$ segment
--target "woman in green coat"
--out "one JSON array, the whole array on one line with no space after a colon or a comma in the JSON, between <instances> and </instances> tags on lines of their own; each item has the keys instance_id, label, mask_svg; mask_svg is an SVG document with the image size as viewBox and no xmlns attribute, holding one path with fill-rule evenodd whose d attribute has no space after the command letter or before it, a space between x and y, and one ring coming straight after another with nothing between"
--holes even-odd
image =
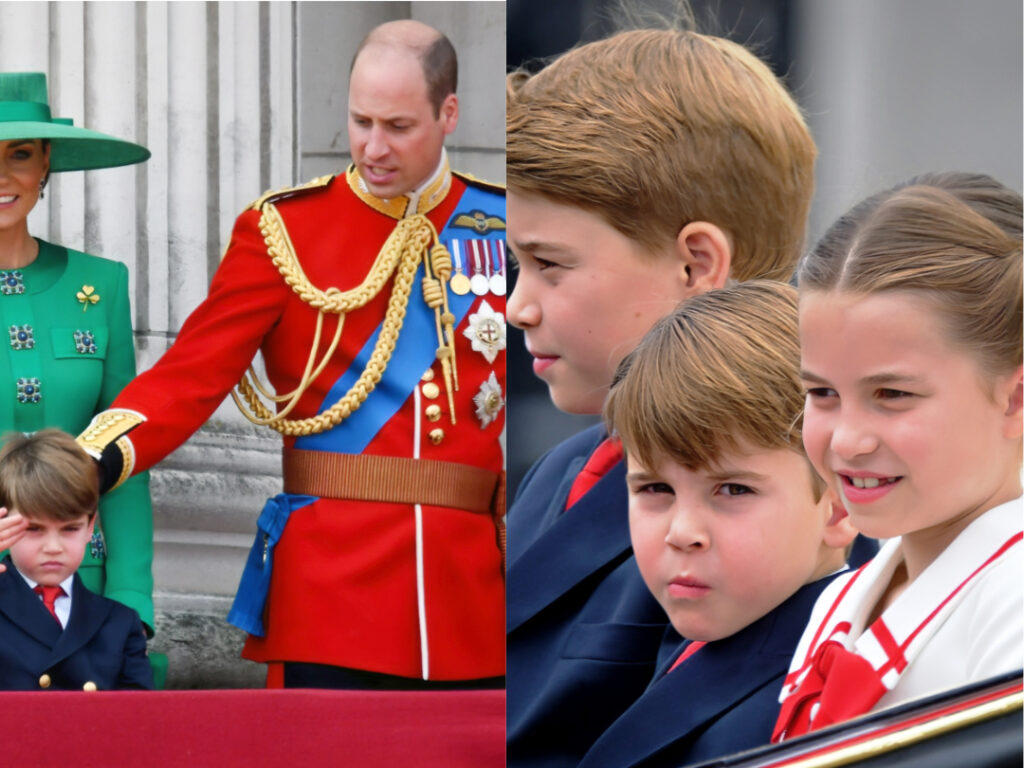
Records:
<instances>
[{"instance_id":1,"label":"woman in green coat","mask_svg":"<svg viewBox=\"0 0 1024 768\"><path fill-rule=\"evenodd\" d=\"M30 432L53 426L78 435L135 375L135 352L128 293L128 271L124 264L49 243L29 235L27 216L42 195L50 173L120 166L147 160L150 153L144 147L70 125L71 121L50 117L44 73L0 73L0 340L6 330L10 339L0 357L0 430ZM147 475L138 475L101 499L98 525L79 572L87 588L135 608L152 637L154 618L152 593L153 521ZM152 657L158 682L164 678L166 658Z\"/></svg>"}]
</instances>

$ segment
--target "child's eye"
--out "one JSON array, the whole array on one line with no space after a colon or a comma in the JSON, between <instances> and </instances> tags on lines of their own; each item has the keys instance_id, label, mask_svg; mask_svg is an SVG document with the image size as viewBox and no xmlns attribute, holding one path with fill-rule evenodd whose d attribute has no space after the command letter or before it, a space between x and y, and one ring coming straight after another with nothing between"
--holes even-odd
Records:
<instances>
[{"instance_id":1,"label":"child's eye","mask_svg":"<svg viewBox=\"0 0 1024 768\"><path fill-rule=\"evenodd\" d=\"M893 400L914 397L913 393L895 389L887 388L879 389L877 394L879 398L886 400Z\"/></svg>"},{"instance_id":2,"label":"child's eye","mask_svg":"<svg viewBox=\"0 0 1024 768\"><path fill-rule=\"evenodd\" d=\"M738 496L742 495L753 494L754 490L748 486L737 483L725 483L719 487L719 492L726 496Z\"/></svg>"},{"instance_id":3,"label":"child's eye","mask_svg":"<svg viewBox=\"0 0 1024 768\"><path fill-rule=\"evenodd\" d=\"M541 258L535 258L535 262L539 271L544 271L548 269L560 266L560 265L554 262Z\"/></svg>"},{"instance_id":4,"label":"child's eye","mask_svg":"<svg viewBox=\"0 0 1024 768\"><path fill-rule=\"evenodd\" d=\"M671 494L673 493L672 487L667 484L659 482L652 482L637 486L631 491L636 495Z\"/></svg>"},{"instance_id":5,"label":"child's eye","mask_svg":"<svg viewBox=\"0 0 1024 768\"><path fill-rule=\"evenodd\" d=\"M805 390L805 396L812 398L822 398L837 397L837 393L834 389L826 387L811 387Z\"/></svg>"}]
</instances>

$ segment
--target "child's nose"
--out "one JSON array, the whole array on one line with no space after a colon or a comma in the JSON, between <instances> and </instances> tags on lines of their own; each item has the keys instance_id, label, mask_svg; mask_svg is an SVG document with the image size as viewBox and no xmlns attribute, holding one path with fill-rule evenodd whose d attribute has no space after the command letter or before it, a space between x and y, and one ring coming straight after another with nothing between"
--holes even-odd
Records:
<instances>
[{"instance_id":1,"label":"child's nose","mask_svg":"<svg viewBox=\"0 0 1024 768\"><path fill-rule=\"evenodd\" d=\"M520 329L536 326L540 320L540 311L539 307L530 295L528 282L529 278L520 275L507 301L506 311L509 322L514 326Z\"/></svg>"},{"instance_id":2,"label":"child's nose","mask_svg":"<svg viewBox=\"0 0 1024 768\"><path fill-rule=\"evenodd\" d=\"M868 423L861 417L855 414L842 415L837 419L832 434L831 445L832 451L841 459L851 459L873 452L877 446L877 439L874 435Z\"/></svg>"},{"instance_id":3,"label":"child's nose","mask_svg":"<svg viewBox=\"0 0 1024 768\"><path fill-rule=\"evenodd\" d=\"M707 528L703 522L703 518L699 510L689 506L684 508L676 506L665 540L668 545L674 548L685 551L697 551L706 550L710 544L710 539Z\"/></svg>"}]
</instances>

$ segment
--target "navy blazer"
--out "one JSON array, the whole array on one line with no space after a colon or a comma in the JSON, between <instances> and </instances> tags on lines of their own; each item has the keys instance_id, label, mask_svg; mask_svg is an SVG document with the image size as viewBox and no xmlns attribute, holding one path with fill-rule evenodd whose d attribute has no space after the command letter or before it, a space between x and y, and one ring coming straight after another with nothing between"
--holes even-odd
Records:
<instances>
[{"instance_id":1,"label":"navy blazer","mask_svg":"<svg viewBox=\"0 0 1024 768\"><path fill-rule=\"evenodd\" d=\"M628 524L628 502L624 463L620 462L568 511L563 512L572 481L606 433L598 424L566 440L543 456L523 479L507 515L507 766L545 767L574 766L599 736L645 690L655 671L663 639L668 636L667 652L680 642L662 610L643 583L632 554Z\"/></svg>"},{"instance_id":2,"label":"navy blazer","mask_svg":"<svg viewBox=\"0 0 1024 768\"><path fill-rule=\"evenodd\" d=\"M792 657L815 601L834 575L805 586L771 612L734 635L705 645L676 669L665 674L687 643L682 643L662 667L645 693L600 737L580 763L580 768L621 768L637 766L681 766L721 757L769 743L779 709L778 697Z\"/></svg>"},{"instance_id":3,"label":"navy blazer","mask_svg":"<svg viewBox=\"0 0 1024 768\"><path fill-rule=\"evenodd\" d=\"M72 588L72 610L66 626L63 630L25 581L16 571L8 555L4 560L7 570L0 574L0 690L41 690L40 679L44 674L50 676L49 690L82 690L84 683L93 682L99 690L122 689L153 689L152 671L146 656L146 641L139 615L129 607L87 590L76 572Z\"/></svg>"}]
</instances>

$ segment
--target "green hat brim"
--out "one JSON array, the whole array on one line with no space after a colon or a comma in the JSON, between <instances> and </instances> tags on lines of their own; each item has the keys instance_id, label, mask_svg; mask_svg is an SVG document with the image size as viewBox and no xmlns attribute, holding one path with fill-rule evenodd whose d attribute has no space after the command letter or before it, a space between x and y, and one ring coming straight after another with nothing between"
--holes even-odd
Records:
<instances>
[{"instance_id":1,"label":"green hat brim","mask_svg":"<svg viewBox=\"0 0 1024 768\"><path fill-rule=\"evenodd\" d=\"M141 145L118 139L108 135L66 124L34 121L0 122L0 141L23 139L46 139L50 141L50 172L57 172L117 167L143 162L151 156L150 151Z\"/></svg>"}]
</instances>

